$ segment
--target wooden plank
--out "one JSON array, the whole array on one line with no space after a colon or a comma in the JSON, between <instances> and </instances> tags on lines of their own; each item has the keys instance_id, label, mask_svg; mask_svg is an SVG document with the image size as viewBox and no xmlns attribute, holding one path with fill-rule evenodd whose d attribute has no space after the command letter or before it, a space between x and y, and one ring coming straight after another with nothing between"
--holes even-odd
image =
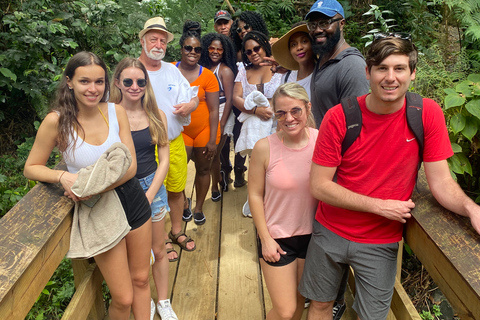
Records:
<instances>
[{"instance_id":1,"label":"wooden plank","mask_svg":"<svg viewBox=\"0 0 480 320\"><path fill-rule=\"evenodd\" d=\"M220 215L221 204L212 202L208 195L203 208L206 218L206 223L201 226L197 226L192 221L186 224L186 233L192 237L196 243L197 249L192 252L181 252L175 284L172 291L172 305L179 319L215 319L218 266ZM193 176L191 169L189 169L189 176Z\"/></svg>"},{"instance_id":2,"label":"wooden plank","mask_svg":"<svg viewBox=\"0 0 480 320\"><path fill-rule=\"evenodd\" d=\"M399 279L396 279L395 284L393 298L392 296L391 310L395 316L396 319L401 320L422 320L415 308L409 297L403 287Z\"/></svg>"},{"instance_id":3,"label":"wooden plank","mask_svg":"<svg viewBox=\"0 0 480 320\"><path fill-rule=\"evenodd\" d=\"M63 189L58 185L39 183L13 208L0 221L0 255L2 259L0 266L0 319L23 319L58 266L69 247L69 235L71 224L71 217L70 212L74 203L63 196Z\"/></svg>"},{"instance_id":4,"label":"wooden plank","mask_svg":"<svg viewBox=\"0 0 480 320\"><path fill-rule=\"evenodd\" d=\"M454 308L461 320L470 319L480 319L480 237L472 227L468 219L454 214L441 207L436 201L428 188L425 175L422 169L419 178L419 192L414 194L413 199L416 204L413 214L413 218L407 221L405 239Z\"/></svg>"},{"instance_id":5,"label":"wooden plank","mask_svg":"<svg viewBox=\"0 0 480 320\"><path fill-rule=\"evenodd\" d=\"M95 264L90 264L87 269L82 280L78 286L74 295L63 315L62 320L82 320L87 319L92 310L98 301L102 301L102 292L101 290L103 278L99 269ZM91 315L90 319L102 319L105 314L105 310L103 308L103 313L101 312L95 315Z\"/></svg>"},{"instance_id":6,"label":"wooden plank","mask_svg":"<svg viewBox=\"0 0 480 320\"><path fill-rule=\"evenodd\" d=\"M263 298L261 292L261 278L256 247L254 226L252 219L243 217L241 210L246 200L247 194L247 186L238 189L232 188L226 193L224 193L222 217L222 228L220 258L220 275L218 293L218 320L233 319L264 319L264 313Z\"/></svg>"},{"instance_id":7,"label":"wooden plank","mask_svg":"<svg viewBox=\"0 0 480 320\"><path fill-rule=\"evenodd\" d=\"M96 320L105 318L106 312L105 305L103 301L102 285L103 277L95 263L93 258L91 259L72 259L72 266L76 291L72 299L78 299L77 294L80 294L81 290L85 290L81 286L86 286L85 281L93 281L93 283L89 284L91 292L89 293L93 298L93 300L88 307L83 307L90 311L87 318L89 320ZM70 308L71 301L65 312ZM93 269L95 272L95 277L92 271ZM97 273L101 276L99 280ZM75 315L75 312L71 313Z\"/></svg>"}]
</instances>

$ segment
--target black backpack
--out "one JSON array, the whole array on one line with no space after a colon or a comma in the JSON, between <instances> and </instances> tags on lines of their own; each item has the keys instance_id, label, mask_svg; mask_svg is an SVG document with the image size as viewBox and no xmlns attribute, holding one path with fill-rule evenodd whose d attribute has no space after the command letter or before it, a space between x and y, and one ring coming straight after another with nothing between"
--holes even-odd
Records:
<instances>
[{"instance_id":1,"label":"black backpack","mask_svg":"<svg viewBox=\"0 0 480 320\"><path fill-rule=\"evenodd\" d=\"M423 160L424 138L424 134L422 118L423 106L423 100L421 96L415 93L407 92L406 95L406 113L407 123L414 135L419 145L419 154L420 160L417 169L419 170ZM347 130L342 145L341 155L343 156L347 149L350 147L360 134L362 126L362 113L356 97L350 96L341 100L341 104L344 112Z\"/></svg>"}]
</instances>

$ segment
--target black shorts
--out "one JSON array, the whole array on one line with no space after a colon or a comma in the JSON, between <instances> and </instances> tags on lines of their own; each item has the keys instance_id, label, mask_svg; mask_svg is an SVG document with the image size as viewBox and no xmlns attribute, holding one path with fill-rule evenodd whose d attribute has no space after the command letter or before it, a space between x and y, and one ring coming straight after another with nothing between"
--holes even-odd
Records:
<instances>
[{"instance_id":1,"label":"black shorts","mask_svg":"<svg viewBox=\"0 0 480 320\"><path fill-rule=\"evenodd\" d=\"M308 246L311 238L311 233L306 235L302 235L286 238L274 239L286 253L285 255L280 255L280 260L274 263L270 262L264 260L268 264L272 266L284 266L289 264L296 260L297 258L301 259L305 259ZM258 255L260 259L263 259L261 242L259 238L257 238Z\"/></svg>"},{"instance_id":2,"label":"black shorts","mask_svg":"<svg viewBox=\"0 0 480 320\"><path fill-rule=\"evenodd\" d=\"M151 210L150 205L140 184L137 178L134 177L121 185L115 188L115 190L121 202L126 215L127 220L132 230L133 230L143 225L151 216Z\"/></svg>"}]
</instances>

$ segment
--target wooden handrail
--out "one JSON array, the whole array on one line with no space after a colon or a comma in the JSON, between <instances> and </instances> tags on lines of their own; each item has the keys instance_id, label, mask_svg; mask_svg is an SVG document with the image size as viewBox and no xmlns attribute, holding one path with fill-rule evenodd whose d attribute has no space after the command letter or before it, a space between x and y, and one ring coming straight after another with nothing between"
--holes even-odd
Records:
<instances>
[{"instance_id":1,"label":"wooden handrail","mask_svg":"<svg viewBox=\"0 0 480 320\"><path fill-rule=\"evenodd\" d=\"M405 240L425 267L435 282L458 314L462 320L472 319L480 320L480 237L473 228L468 219L452 213L440 206L429 190L423 170L419 173L418 191L412 196L416 206L412 213L413 217L407 221Z\"/></svg>"},{"instance_id":2,"label":"wooden handrail","mask_svg":"<svg viewBox=\"0 0 480 320\"><path fill-rule=\"evenodd\" d=\"M19 320L24 319L67 252L69 248L72 217L73 201L63 196L63 190L60 185L39 183L22 198L0 221L0 319ZM101 283L102 279L95 265L90 266L86 260L73 261L76 288L84 287L94 282L95 290L90 289L90 294L86 296L78 294L78 289L72 301L76 301L80 307L76 310L87 307L86 317L78 317L79 312L73 311L74 316L70 319L99 319L103 318L105 311L102 305Z\"/></svg>"}]
</instances>

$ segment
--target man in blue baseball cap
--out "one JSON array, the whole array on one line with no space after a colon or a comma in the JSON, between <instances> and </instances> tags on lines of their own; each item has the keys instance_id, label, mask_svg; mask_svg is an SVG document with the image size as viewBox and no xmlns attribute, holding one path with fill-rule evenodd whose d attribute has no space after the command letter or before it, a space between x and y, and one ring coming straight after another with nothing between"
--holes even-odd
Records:
<instances>
[{"instance_id":1,"label":"man in blue baseball cap","mask_svg":"<svg viewBox=\"0 0 480 320\"><path fill-rule=\"evenodd\" d=\"M335 0L318 0L311 8L305 18L310 35L312 39L312 49L318 58L316 67L313 74L311 84L311 94L312 110L317 124L319 127L325 114L330 108L339 103L342 98L349 96L359 96L368 93L369 86L365 73L365 60L361 53L355 48L351 47L345 40L343 34L343 29L345 25L345 16L343 8L339 2Z\"/></svg>"}]
</instances>

